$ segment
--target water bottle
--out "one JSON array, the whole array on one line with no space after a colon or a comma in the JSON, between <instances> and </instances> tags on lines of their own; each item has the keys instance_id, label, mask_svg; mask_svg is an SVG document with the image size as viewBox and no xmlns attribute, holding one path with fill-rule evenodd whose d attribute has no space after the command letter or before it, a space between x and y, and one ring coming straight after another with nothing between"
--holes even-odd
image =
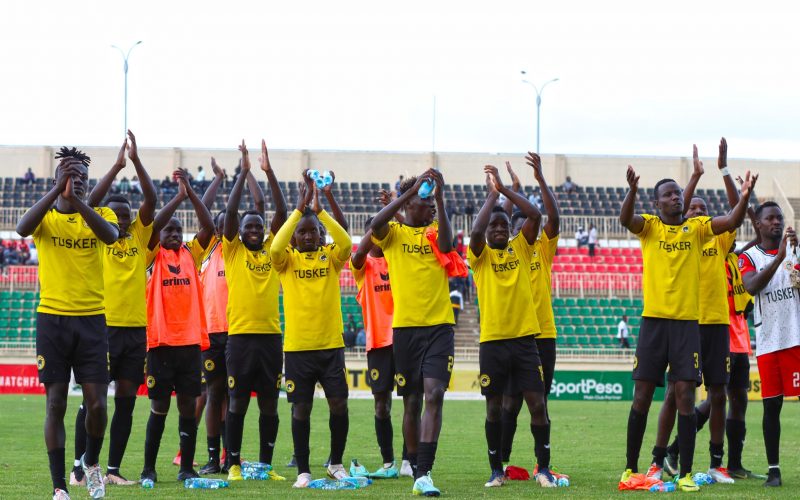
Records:
<instances>
[{"instance_id":1,"label":"water bottle","mask_svg":"<svg viewBox=\"0 0 800 500\"><path fill-rule=\"evenodd\" d=\"M230 485L227 481L220 479L203 478L197 477L199 478L189 478L184 481L184 487L191 489L213 489L226 488Z\"/></svg>"},{"instance_id":2,"label":"water bottle","mask_svg":"<svg viewBox=\"0 0 800 500\"><path fill-rule=\"evenodd\" d=\"M673 492L677 489L675 483L671 482L661 482L663 483L656 484L650 487L649 491L654 492Z\"/></svg>"},{"instance_id":3,"label":"water bottle","mask_svg":"<svg viewBox=\"0 0 800 500\"><path fill-rule=\"evenodd\" d=\"M242 475L245 480L270 480L269 473L272 469L272 466L268 464L259 462L242 462L241 469Z\"/></svg>"},{"instance_id":4,"label":"water bottle","mask_svg":"<svg viewBox=\"0 0 800 500\"><path fill-rule=\"evenodd\" d=\"M420 198L428 198L432 193L435 186L435 182L431 180L425 180L421 185L417 193Z\"/></svg>"},{"instance_id":5,"label":"water bottle","mask_svg":"<svg viewBox=\"0 0 800 500\"><path fill-rule=\"evenodd\" d=\"M308 176L312 181L316 181L320 176L320 172L319 171L314 169L315 170L309 170L308 172Z\"/></svg>"},{"instance_id":6,"label":"water bottle","mask_svg":"<svg viewBox=\"0 0 800 500\"><path fill-rule=\"evenodd\" d=\"M330 185L333 183L333 177L329 171L325 171L321 176L323 180L323 187Z\"/></svg>"},{"instance_id":7,"label":"water bottle","mask_svg":"<svg viewBox=\"0 0 800 500\"><path fill-rule=\"evenodd\" d=\"M695 483L699 486L713 484L715 481L711 476L705 473L699 472L694 474L692 478Z\"/></svg>"},{"instance_id":8,"label":"water bottle","mask_svg":"<svg viewBox=\"0 0 800 500\"><path fill-rule=\"evenodd\" d=\"M568 477L560 476L557 479L557 486L560 487L568 487L570 484Z\"/></svg>"},{"instance_id":9,"label":"water bottle","mask_svg":"<svg viewBox=\"0 0 800 500\"><path fill-rule=\"evenodd\" d=\"M358 482L348 481L352 478L346 478L341 480L327 479L320 479L312 481L309 483L308 487L312 489L331 490L351 490L358 489Z\"/></svg>"},{"instance_id":10,"label":"water bottle","mask_svg":"<svg viewBox=\"0 0 800 500\"><path fill-rule=\"evenodd\" d=\"M367 477L360 476L358 477L347 477L342 480L348 481L354 484L359 488L362 488L371 485L373 481Z\"/></svg>"},{"instance_id":11,"label":"water bottle","mask_svg":"<svg viewBox=\"0 0 800 500\"><path fill-rule=\"evenodd\" d=\"M154 488L154 481L151 479L143 479L141 482L141 487L145 489L150 489Z\"/></svg>"}]
</instances>

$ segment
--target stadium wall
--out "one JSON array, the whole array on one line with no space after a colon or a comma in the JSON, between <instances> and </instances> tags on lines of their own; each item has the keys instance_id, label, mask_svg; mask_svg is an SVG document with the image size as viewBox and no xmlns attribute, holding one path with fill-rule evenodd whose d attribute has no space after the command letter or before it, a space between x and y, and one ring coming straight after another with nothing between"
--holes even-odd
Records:
<instances>
[{"instance_id":1,"label":"stadium wall","mask_svg":"<svg viewBox=\"0 0 800 500\"><path fill-rule=\"evenodd\" d=\"M297 179L299 170L310 168L336 171L343 182L394 182L400 174L414 175L432 166L440 168L449 182L465 184L483 184L482 165L491 164L501 167L509 160L517 169L524 183L534 184L533 174L524 164L524 153L442 153L420 152L344 151L270 150L270 158L279 178L283 180ZM628 164L633 165L641 176L641 186L653 186L660 178L671 177L684 185L692 175L691 157L600 156L578 155L543 155L543 171L551 185L562 184L568 175L579 185L626 187L625 170ZM239 158L237 149L140 148L140 155L154 178L164 178L177 167L187 168L196 175L198 164L210 169L210 157L214 156L231 176ZM781 195L776 186L781 186L787 198L800 198L800 160L777 161L753 159L731 159L729 163L734 175L744 174L746 169L760 173L762 178L757 187L759 197L773 199ZM52 158L58 148L53 146L0 146L0 164L3 177L21 177L29 166L38 177L51 177L58 162ZM86 147L85 151L93 158L91 177L101 177L114 162L118 149L111 147ZM712 190L723 186L716 172L716 158L703 158L707 172L699 184L700 188ZM251 158L256 169L261 146L255 142L251 145ZM125 171L128 177L135 175L132 168Z\"/></svg>"}]
</instances>

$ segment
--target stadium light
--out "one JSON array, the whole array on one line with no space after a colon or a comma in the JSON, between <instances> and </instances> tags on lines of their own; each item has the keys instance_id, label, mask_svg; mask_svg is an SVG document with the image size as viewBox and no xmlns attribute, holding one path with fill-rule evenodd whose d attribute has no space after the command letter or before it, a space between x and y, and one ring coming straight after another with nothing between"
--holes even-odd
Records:
<instances>
[{"instance_id":1,"label":"stadium light","mask_svg":"<svg viewBox=\"0 0 800 500\"><path fill-rule=\"evenodd\" d=\"M526 71L522 70L521 74L523 77L522 82L527 84L534 88L537 96L536 101L536 112L537 110L536 119L536 153L539 154L540 146L540 117L541 95L545 87L550 83L557 82L560 78L555 78L548 81L541 85L541 89L531 82L525 79Z\"/></svg>"},{"instance_id":2,"label":"stadium light","mask_svg":"<svg viewBox=\"0 0 800 500\"><path fill-rule=\"evenodd\" d=\"M124 50L119 47L115 45L110 46L119 50L123 58L124 64L123 68L124 70L124 128L123 135L126 136L128 128L127 125L127 115L128 77L127 79L128 71L128 61L131 51L137 46L143 42L140 40L135 43L129 48L127 52L123 51Z\"/></svg>"}]
</instances>

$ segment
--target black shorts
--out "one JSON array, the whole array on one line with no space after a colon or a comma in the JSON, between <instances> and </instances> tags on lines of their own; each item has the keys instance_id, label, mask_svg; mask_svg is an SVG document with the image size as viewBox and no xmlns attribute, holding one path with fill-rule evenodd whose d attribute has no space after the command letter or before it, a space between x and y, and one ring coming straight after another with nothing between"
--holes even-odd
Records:
<instances>
[{"instance_id":1,"label":"black shorts","mask_svg":"<svg viewBox=\"0 0 800 500\"><path fill-rule=\"evenodd\" d=\"M746 353L730 353L730 369L729 388L734 389L749 389L750 385L750 364L749 355Z\"/></svg>"},{"instance_id":2,"label":"black shorts","mask_svg":"<svg viewBox=\"0 0 800 500\"><path fill-rule=\"evenodd\" d=\"M728 384L730 377L730 339L729 326L722 324L708 324L706 325L699 325L701 349L702 369L702 380L706 387L713 385L723 385Z\"/></svg>"},{"instance_id":3,"label":"black shorts","mask_svg":"<svg viewBox=\"0 0 800 500\"><path fill-rule=\"evenodd\" d=\"M540 338L536 337L536 342L538 353L540 359L543 372L545 388L545 398L550 392L553 380L556 361L556 338Z\"/></svg>"},{"instance_id":4,"label":"black shorts","mask_svg":"<svg viewBox=\"0 0 800 500\"><path fill-rule=\"evenodd\" d=\"M109 384L109 365L108 336L106 330L105 315L75 316L57 315L38 312L36 328L36 346L39 381L44 384L70 382L70 371L74 371L76 383L88 383Z\"/></svg>"},{"instance_id":5,"label":"black shorts","mask_svg":"<svg viewBox=\"0 0 800 500\"><path fill-rule=\"evenodd\" d=\"M225 379L227 375L226 354L226 347L228 339L228 334L225 332L221 333L208 334L210 345L208 349L202 352L203 370L203 377L205 384L220 379Z\"/></svg>"},{"instance_id":6,"label":"black shorts","mask_svg":"<svg viewBox=\"0 0 800 500\"><path fill-rule=\"evenodd\" d=\"M110 380L128 380L140 385L144 380L144 372L147 347L147 340L146 327L129 327L107 326L110 370Z\"/></svg>"},{"instance_id":7,"label":"black shorts","mask_svg":"<svg viewBox=\"0 0 800 500\"><path fill-rule=\"evenodd\" d=\"M344 348L335 348L333 349L285 352L285 371L287 398L290 403L307 403L313 401L316 383L320 383L325 393L326 398L347 398L349 394L347 382L347 372L345 366Z\"/></svg>"},{"instance_id":8,"label":"black shorts","mask_svg":"<svg viewBox=\"0 0 800 500\"><path fill-rule=\"evenodd\" d=\"M423 379L430 378L439 380L449 385L454 362L454 337L453 324L442 324L428 327L406 327L393 329L394 354L395 358L397 390L398 395L417 394L423 394Z\"/></svg>"},{"instance_id":9,"label":"black shorts","mask_svg":"<svg viewBox=\"0 0 800 500\"><path fill-rule=\"evenodd\" d=\"M494 395L501 395L506 391L509 381L513 379L516 389L521 392L544 392L544 377L535 338L531 335L519 338L490 341L481 343L479 349L479 358L480 372L479 381L481 388L481 394L489 396Z\"/></svg>"},{"instance_id":10,"label":"black shorts","mask_svg":"<svg viewBox=\"0 0 800 500\"><path fill-rule=\"evenodd\" d=\"M391 392L394 386L395 378L395 367L393 349L393 345L371 349L367 354L367 363L369 376L367 380L373 394L387 392Z\"/></svg>"},{"instance_id":11,"label":"black shorts","mask_svg":"<svg viewBox=\"0 0 800 500\"><path fill-rule=\"evenodd\" d=\"M198 397L201 393L201 357L199 344L188 346L164 346L152 348L147 352L146 363L146 383L150 399L165 399L170 397L173 391L177 394Z\"/></svg>"},{"instance_id":12,"label":"black shorts","mask_svg":"<svg viewBox=\"0 0 800 500\"><path fill-rule=\"evenodd\" d=\"M277 398L279 394L283 362L282 339L281 334L235 334L228 336L225 358L228 372L227 383L230 397L250 397L251 392L255 392L261 396L269 398Z\"/></svg>"},{"instance_id":13,"label":"black shorts","mask_svg":"<svg viewBox=\"0 0 800 500\"><path fill-rule=\"evenodd\" d=\"M660 318L642 317L635 354L632 379L652 382L659 386L664 386L664 373L669 365L668 381L672 382L679 381L694 381L698 383L701 379L700 338L698 321L688 320L675 320Z\"/></svg>"}]
</instances>

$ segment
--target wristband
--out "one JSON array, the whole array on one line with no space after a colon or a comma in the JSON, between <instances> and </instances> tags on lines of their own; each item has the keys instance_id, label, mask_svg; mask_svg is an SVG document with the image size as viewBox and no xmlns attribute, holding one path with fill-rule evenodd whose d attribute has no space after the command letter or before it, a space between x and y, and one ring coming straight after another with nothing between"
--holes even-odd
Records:
<instances>
[{"instance_id":1,"label":"wristband","mask_svg":"<svg viewBox=\"0 0 800 500\"><path fill-rule=\"evenodd\" d=\"M720 169L720 171L723 176L729 176L730 174L729 168L726 166Z\"/></svg>"}]
</instances>

